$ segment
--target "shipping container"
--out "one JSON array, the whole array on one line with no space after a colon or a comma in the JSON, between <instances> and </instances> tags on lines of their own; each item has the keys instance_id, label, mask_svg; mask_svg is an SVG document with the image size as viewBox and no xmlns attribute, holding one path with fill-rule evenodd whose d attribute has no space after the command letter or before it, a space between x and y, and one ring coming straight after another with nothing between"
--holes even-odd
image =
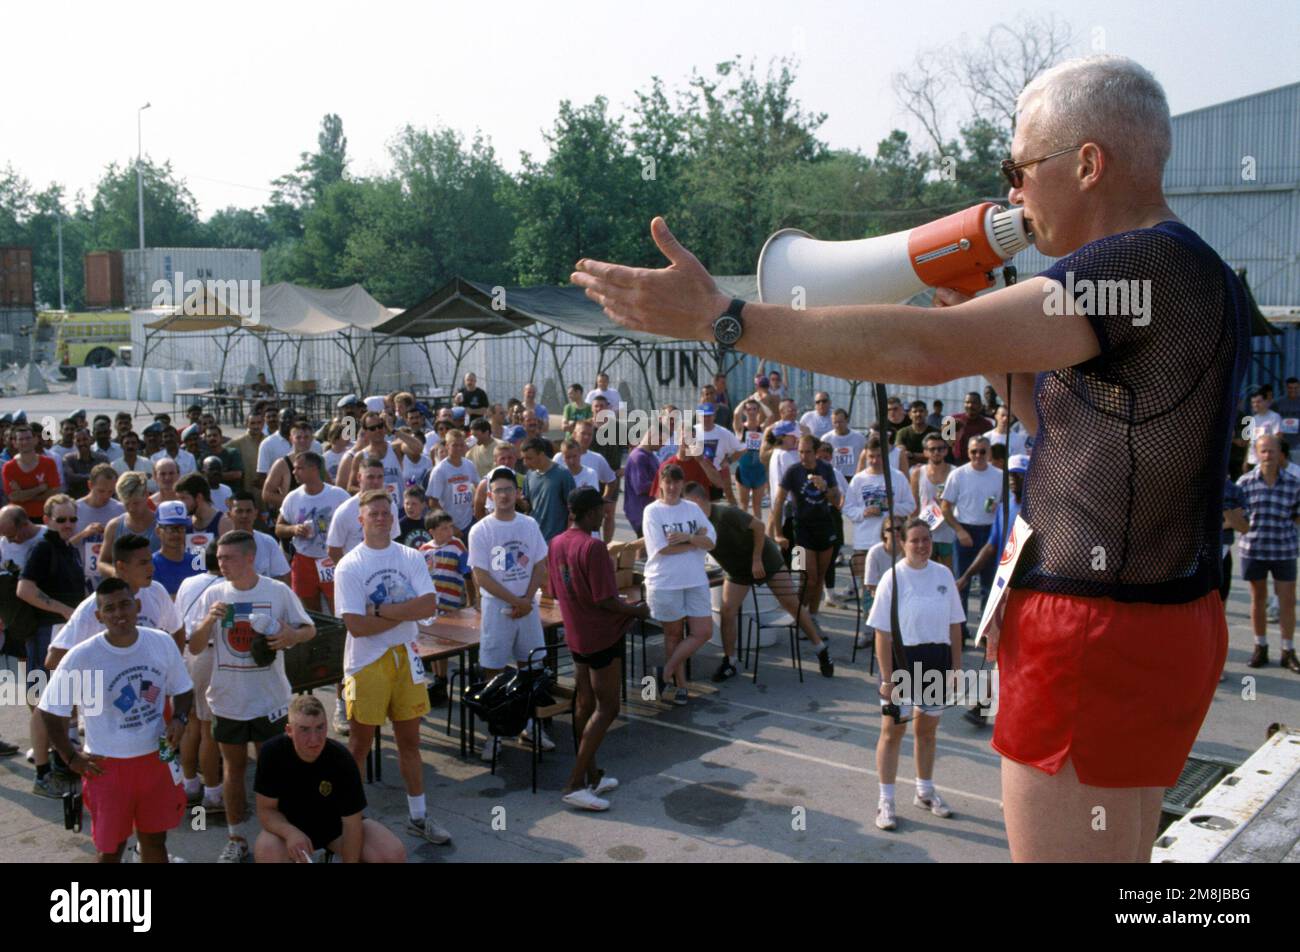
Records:
<instances>
[{"instance_id":1,"label":"shipping container","mask_svg":"<svg viewBox=\"0 0 1300 952\"><path fill-rule=\"evenodd\" d=\"M121 251L98 251L86 253L84 257L85 301L86 307L94 309L123 308L125 301L123 279L123 260Z\"/></svg>"},{"instance_id":2,"label":"shipping container","mask_svg":"<svg viewBox=\"0 0 1300 952\"><path fill-rule=\"evenodd\" d=\"M194 281L261 281L261 251L245 249L188 248L148 248L143 250L126 250L122 252L122 266L126 305L130 309L177 307L195 288L193 284L188 292L184 284Z\"/></svg>"},{"instance_id":3,"label":"shipping container","mask_svg":"<svg viewBox=\"0 0 1300 952\"><path fill-rule=\"evenodd\" d=\"M33 307L6 307L0 303L0 365L25 364L30 360L33 339L36 332L36 313Z\"/></svg>"},{"instance_id":4,"label":"shipping container","mask_svg":"<svg viewBox=\"0 0 1300 952\"><path fill-rule=\"evenodd\" d=\"M6 246L0 248L0 308L32 308L34 304L34 285L32 265L32 255L30 247Z\"/></svg>"}]
</instances>

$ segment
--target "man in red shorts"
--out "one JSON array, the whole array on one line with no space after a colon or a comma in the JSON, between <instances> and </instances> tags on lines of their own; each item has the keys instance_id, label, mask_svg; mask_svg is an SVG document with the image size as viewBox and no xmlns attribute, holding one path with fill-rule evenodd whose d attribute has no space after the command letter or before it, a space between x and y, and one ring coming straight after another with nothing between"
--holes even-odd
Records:
<instances>
[{"instance_id":1,"label":"man in red shorts","mask_svg":"<svg viewBox=\"0 0 1300 952\"><path fill-rule=\"evenodd\" d=\"M39 704L52 743L72 770L84 778L84 801L91 814L93 839L100 863L119 863L127 840L134 831L138 837L142 862L167 863L166 832L179 825L187 805L180 774L179 749L193 700L192 682L171 634L135 625L140 608L129 584L114 577L101 582L96 591L96 615L106 630L72 648L49 680ZM85 750L74 749L68 738L68 720L76 706L85 719ZM164 737L175 757L170 766L160 758L160 740ZM171 719L163 721L167 698L173 698Z\"/></svg>"},{"instance_id":2,"label":"man in red shorts","mask_svg":"<svg viewBox=\"0 0 1300 952\"><path fill-rule=\"evenodd\" d=\"M794 308L783 293L762 304L731 300L658 218L651 235L672 265L656 271L582 259L571 279L622 326L679 339L719 341L751 354L837 377L927 386L981 372L997 387L1015 415L1037 430L1021 514L1033 532L1024 540L1005 604L1000 643L990 640L1000 668L1000 707L993 744L1003 756L1003 801L1012 858L1018 861L1146 861L1155 838L1164 788L1176 782L1213 697L1228 638L1218 590L1221 507L1233 408L1249 359L1249 321L1241 284L1213 250L1175 216L1162 195L1162 173L1173 139L1165 93L1148 71L1124 56L1098 55L1063 63L1037 77L1021 94L1011 154L1001 167L1040 251L1061 260L1043 274L972 299L942 287L935 292L939 312L894 305ZM1172 462L1164 447L1180 446Z\"/></svg>"}]
</instances>

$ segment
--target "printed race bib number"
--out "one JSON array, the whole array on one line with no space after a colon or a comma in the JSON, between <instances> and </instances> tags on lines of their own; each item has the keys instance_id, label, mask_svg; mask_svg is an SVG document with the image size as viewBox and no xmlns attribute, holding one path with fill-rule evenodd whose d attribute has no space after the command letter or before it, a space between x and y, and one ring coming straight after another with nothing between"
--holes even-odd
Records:
<instances>
[{"instance_id":1,"label":"printed race bib number","mask_svg":"<svg viewBox=\"0 0 1300 952\"><path fill-rule=\"evenodd\" d=\"M1300 419L1294 418L1283 418L1281 426L1281 431L1285 434L1295 434L1300 432Z\"/></svg>"},{"instance_id":2,"label":"printed race bib number","mask_svg":"<svg viewBox=\"0 0 1300 952\"><path fill-rule=\"evenodd\" d=\"M98 574L99 559L102 543L100 542L88 542L84 544L84 562L86 573L93 576Z\"/></svg>"},{"instance_id":3,"label":"printed race bib number","mask_svg":"<svg viewBox=\"0 0 1300 952\"><path fill-rule=\"evenodd\" d=\"M470 487L457 484L454 489L452 499L453 506L466 506L472 504L473 491Z\"/></svg>"},{"instance_id":4,"label":"printed race bib number","mask_svg":"<svg viewBox=\"0 0 1300 952\"><path fill-rule=\"evenodd\" d=\"M749 451L760 451L762 443L762 437L761 433L754 431L746 432L745 443L745 448Z\"/></svg>"},{"instance_id":5,"label":"printed race bib number","mask_svg":"<svg viewBox=\"0 0 1300 952\"><path fill-rule=\"evenodd\" d=\"M267 719L273 723L286 717L290 708L286 705L271 712L267 715Z\"/></svg>"},{"instance_id":6,"label":"printed race bib number","mask_svg":"<svg viewBox=\"0 0 1300 952\"><path fill-rule=\"evenodd\" d=\"M848 447L837 447L834 449L833 462L835 467L842 470L852 463L852 450Z\"/></svg>"},{"instance_id":7,"label":"printed race bib number","mask_svg":"<svg viewBox=\"0 0 1300 952\"><path fill-rule=\"evenodd\" d=\"M405 644L408 657L410 672L413 683L419 685L423 685L424 681L424 669L423 664L418 654L417 645L416 641L410 641Z\"/></svg>"},{"instance_id":8,"label":"printed race bib number","mask_svg":"<svg viewBox=\"0 0 1300 952\"><path fill-rule=\"evenodd\" d=\"M315 559L319 581L323 583L332 583L334 580L335 563L328 557Z\"/></svg>"},{"instance_id":9,"label":"printed race bib number","mask_svg":"<svg viewBox=\"0 0 1300 952\"><path fill-rule=\"evenodd\" d=\"M942 511L937 503L932 502L917 515L928 525L932 532L938 529L944 522Z\"/></svg>"},{"instance_id":10,"label":"printed race bib number","mask_svg":"<svg viewBox=\"0 0 1300 952\"><path fill-rule=\"evenodd\" d=\"M1001 555L991 592L977 630L976 644L981 644L990 632L1000 632L1005 596L1017 562L1024 550L1026 541L1032 534L1032 528L1017 514Z\"/></svg>"},{"instance_id":11,"label":"printed race bib number","mask_svg":"<svg viewBox=\"0 0 1300 952\"><path fill-rule=\"evenodd\" d=\"M204 573L206 566L206 548L213 537L205 533L193 533L186 536L186 550L189 555L192 570L197 573Z\"/></svg>"}]
</instances>

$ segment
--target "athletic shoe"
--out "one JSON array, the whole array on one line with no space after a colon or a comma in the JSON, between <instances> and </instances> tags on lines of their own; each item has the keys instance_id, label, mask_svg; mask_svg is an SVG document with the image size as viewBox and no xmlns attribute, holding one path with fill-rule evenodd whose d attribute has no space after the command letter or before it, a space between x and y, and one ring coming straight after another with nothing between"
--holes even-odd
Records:
<instances>
[{"instance_id":1,"label":"athletic shoe","mask_svg":"<svg viewBox=\"0 0 1300 952\"><path fill-rule=\"evenodd\" d=\"M947 805L935 791L928 799L922 798L918 793L914 798L913 805L930 812L934 815L943 818L951 817L951 811Z\"/></svg>"},{"instance_id":2,"label":"athletic shoe","mask_svg":"<svg viewBox=\"0 0 1300 952\"><path fill-rule=\"evenodd\" d=\"M0 738L0 758L14 756L20 752L20 748L16 745L4 741Z\"/></svg>"},{"instance_id":3,"label":"athletic shoe","mask_svg":"<svg viewBox=\"0 0 1300 952\"><path fill-rule=\"evenodd\" d=\"M544 729L539 730L540 740L540 744L542 752L550 752L556 749L556 743L548 736ZM528 746L532 746L533 739L531 725L524 728L519 737L519 741Z\"/></svg>"},{"instance_id":4,"label":"athletic shoe","mask_svg":"<svg viewBox=\"0 0 1300 952\"><path fill-rule=\"evenodd\" d=\"M896 830L895 806L893 801L889 801L881 800L878 805L875 823L878 829L886 831Z\"/></svg>"},{"instance_id":5,"label":"athletic shoe","mask_svg":"<svg viewBox=\"0 0 1300 952\"><path fill-rule=\"evenodd\" d=\"M1282 667L1295 673L1300 673L1300 661L1297 657L1295 649L1282 651L1279 659L1279 663Z\"/></svg>"},{"instance_id":6,"label":"athletic shoe","mask_svg":"<svg viewBox=\"0 0 1300 952\"><path fill-rule=\"evenodd\" d=\"M688 693L686 688L678 687L672 697L671 703L677 706L686 706L688 703Z\"/></svg>"},{"instance_id":7,"label":"athletic shoe","mask_svg":"<svg viewBox=\"0 0 1300 952\"><path fill-rule=\"evenodd\" d=\"M834 676L834 664L829 653L829 646L824 643L822 649L817 655L817 659L821 674L828 679Z\"/></svg>"},{"instance_id":8,"label":"athletic shoe","mask_svg":"<svg viewBox=\"0 0 1300 952\"><path fill-rule=\"evenodd\" d=\"M963 717L966 721L978 727L983 727L987 726L987 719L984 714L984 707L977 703L963 713Z\"/></svg>"},{"instance_id":9,"label":"athletic shoe","mask_svg":"<svg viewBox=\"0 0 1300 952\"><path fill-rule=\"evenodd\" d=\"M832 608L839 608L843 607L840 597L833 590L827 589L824 593L823 603L825 607Z\"/></svg>"},{"instance_id":10,"label":"athletic shoe","mask_svg":"<svg viewBox=\"0 0 1300 952\"><path fill-rule=\"evenodd\" d=\"M34 753L34 748L28 748L25 755L26 759L29 764L35 764Z\"/></svg>"},{"instance_id":11,"label":"athletic shoe","mask_svg":"<svg viewBox=\"0 0 1300 952\"><path fill-rule=\"evenodd\" d=\"M855 643L855 647L859 649L865 649L873 646L873 639L869 639L867 635L863 633L857 635Z\"/></svg>"},{"instance_id":12,"label":"athletic shoe","mask_svg":"<svg viewBox=\"0 0 1300 952\"><path fill-rule=\"evenodd\" d=\"M50 765L53 773L65 781L70 781L76 778L77 775L70 768L57 750L50 750Z\"/></svg>"},{"instance_id":13,"label":"athletic shoe","mask_svg":"<svg viewBox=\"0 0 1300 952\"><path fill-rule=\"evenodd\" d=\"M245 840L236 838L228 838L227 842L217 859L218 864L236 864L245 862L249 854L249 847Z\"/></svg>"},{"instance_id":14,"label":"athletic shoe","mask_svg":"<svg viewBox=\"0 0 1300 952\"><path fill-rule=\"evenodd\" d=\"M603 775L600 780L594 788L590 788L598 796L611 792L619 787L619 781L611 776Z\"/></svg>"},{"instance_id":15,"label":"athletic shoe","mask_svg":"<svg viewBox=\"0 0 1300 952\"><path fill-rule=\"evenodd\" d=\"M52 799L62 799L68 788L67 783L51 771L44 776L36 778L33 785L33 794Z\"/></svg>"},{"instance_id":16,"label":"athletic shoe","mask_svg":"<svg viewBox=\"0 0 1300 952\"><path fill-rule=\"evenodd\" d=\"M712 683L721 683L739 674L733 662L728 658L724 658L711 678Z\"/></svg>"},{"instance_id":17,"label":"athletic shoe","mask_svg":"<svg viewBox=\"0 0 1300 952\"><path fill-rule=\"evenodd\" d=\"M582 810L597 812L603 812L610 808L610 802L597 796L588 788L581 788L563 796L562 800L564 803Z\"/></svg>"},{"instance_id":18,"label":"athletic shoe","mask_svg":"<svg viewBox=\"0 0 1300 952\"><path fill-rule=\"evenodd\" d=\"M493 762L495 754L499 753L499 738L492 737L489 741L485 742L480 757L485 762Z\"/></svg>"},{"instance_id":19,"label":"athletic shoe","mask_svg":"<svg viewBox=\"0 0 1300 952\"><path fill-rule=\"evenodd\" d=\"M1260 668L1268 665L1269 661L1268 656L1268 645L1256 645L1251 658L1248 663L1248 667L1253 668Z\"/></svg>"},{"instance_id":20,"label":"athletic shoe","mask_svg":"<svg viewBox=\"0 0 1300 952\"><path fill-rule=\"evenodd\" d=\"M422 838L436 845L445 845L451 841L451 834L443 828L430 816L426 815L423 819L418 819L408 816L407 832L411 834Z\"/></svg>"}]
</instances>

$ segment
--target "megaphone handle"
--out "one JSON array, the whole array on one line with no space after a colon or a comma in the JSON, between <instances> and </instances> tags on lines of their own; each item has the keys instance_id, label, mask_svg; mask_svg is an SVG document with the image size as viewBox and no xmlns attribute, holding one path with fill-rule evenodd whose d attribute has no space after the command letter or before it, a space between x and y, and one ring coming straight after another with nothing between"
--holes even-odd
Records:
<instances>
[{"instance_id":1,"label":"megaphone handle","mask_svg":"<svg viewBox=\"0 0 1300 952\"><path fill-rule=\"evenodd\" d=\"M972 274L958 281L949 282L946 286L965 294L973 296L982 291L994 286L995 282L991 271L978 274Z\"/></svg>"}]
</instances>

